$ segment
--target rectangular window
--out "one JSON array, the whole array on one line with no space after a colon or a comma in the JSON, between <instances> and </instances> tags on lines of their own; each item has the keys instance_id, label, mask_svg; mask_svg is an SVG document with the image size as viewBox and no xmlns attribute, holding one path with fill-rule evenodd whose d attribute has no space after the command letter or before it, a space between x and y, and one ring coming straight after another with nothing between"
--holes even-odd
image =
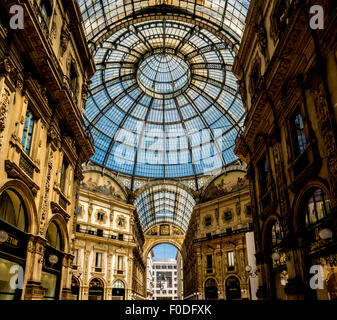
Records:
<instances>
[{"instance_id":1,"label":"rectangular window","mask_svg":"<svg viewBox=\"0 0 337 320\"><path fill-rule=\"evenodd\" d=\"M124 240L123 234L118 234L118 240L123 241L123 238Z\"/></svg>"},{"instance_id":2,"label":"rectangular window","mask_svg":"<svg viewBox=\"0 0 337 320\"><path fill-rule=\"evenodd\" d=\"M205 224L206 226L210 226L212 223L212 218L210 217L206 217L205 220Z\"/></svg>"},{"instance_id":3,"label":"rectangular window","mask_svg":"<svg viewBox=\"0 0 337 320\"><path fill-rule=\"evenodd\" d=\"M268 163L266 157L264 157L260 160L259 165L260 183L261 192L261 196L265 194L268 190L269 186L269 172Z\"/></svg>"},{"instance_id":4,"label":"rectangular window","mask_svg":"<svg viewBox=\"0 0 337 320\"><path fill-rule=\"evenodd\" d=\"M123 256L118 256L117 265L117 269L119 270L123 270Z\"/></svg>"},{"instance_id":5,"label":"rectangular window","mask_svg":"<svg viewBox=\"0 0 337 320\"><path fill-rule=\"evenodd\" d=\"M97 220L99 221L103 221L104 219L104 213L98 212L97 215Z\"/></svg>"},{"instance_id":6,"label":"rectangular window","mask_svg":"<svg viewBox=\"0 0 337 320\"><path fill-rule=\"evenodd\" d=\"M52 13L52 6L50 1L48 0L42 0L41 3L40 7L41 9L41 14L43 18L47 25L48 25L50 17L51 17Z\"/></svg>"},{"instance_id":7,"label":"rectangular window","mask_svg":"<svg viewBox=\"0 0 337 320\"><path fill-rule=\"evenodd\" d=\"M228 211L224 213L224 217L225 221L227 221L231 220L233 216L231 211Z\"/></svg>"},{"instance_id":8,"label":"rectangular window","mask_svg":"<svg viewBox=\"0 0 337 320\"><path fill-rule=\"evenodd\" d=\"M97 229L97 236L103 237L103 230L101 229Z\"/></svg>"},{"instance_id":9,"label":"rectangular window","mask_svg":"<svg viewBox=\"0 0 337 320\"><path fill-rule=\"evenodd\" d=\"M73 265L75 265L75 267L78 263L78 249L74 249L74 254Z\"/></svg>"},{"instance_id":10,"label":"rectangular window","mask_svg":"<svg viewBox=\"0 0 337 320\"><path fill-rule=\"evenodd\" d=\"M229 267L234 267L234 252L232 251L228 252L227 251L228 266Z\"/></svg>"},{"instance_id":11,"label":"rectangular window","mask_svg":"<svg viewBox=\"0 0 337 320\"><path fill-rule=\"evenodd\" d=\"M207 273L212 273L213 271L212 259L212 255L208 255L206 256L207 262Z\"/></svg>"},{"instance_id":12,"label":"rectangular window","mask_svg":"<svg viewBox=\"0 0 337 320\"><path fill-rule=\"evenodd\" d=\"M96 268L102 268L102 253L98 252L96 252L95 265Z\"/></svg>"},{"instance_id":13,"label":"rectangular window","mask_svg":"<svg viewBox=\"0 0 337 320\"><path fill-rule=\"evenodd\" d=\"M82 212L82 208L83 207L79 206L77 211L77 215L80 216L81 216Z\"/></svg>"},{"instance_id":14,"label":"rectangular window","mask_svg":"<svg viewBox=\"0 0 337 320\"><path fill-rule=\"evenodd\" d=\"M76 232L80 232L80 225L78 224L76 224Z\"/></svg>"},{"instance_id":15,"label":"rectangular window","mask_svg":"<svg viewBox=\"0 0 337 320\"><path fill-rule=\"evenodd\" d=\"M292 116L290 120L291 133L292 137L293 145L294 158L296 158L301 154L302 154L306 147L306 138L304 128L304 124L303 119L298 109L297 109Z\"/></svg>"},{"instance_id":16,"label":"rectangular window","mask_svg":"<svg viewBox=\"0 0 337 320\"><path fill-rule=\"evenodd\" d=\"M31 113L29 109L28 109L26 113L24 127L21 144L22 144L23 149L26 154L30 155L31 146L32 140L33 131L35 122L33 114Z\"/></svg>"},{"instance_id":17,"label":"rectangular window","mask_svg":"<svg viewBox=\"0 0 337 320\"><path fill-rule=\"evenodd\" d=\"M250 205L247 205L246 208L246 214L250 216L252 214L252 210Z\"/></svg>"},{"instance_id":18,"label":"rectangular window","mask_svg":"<svg viewBox=\"0 0 337 320\"><path fill-rule=\"evenodd\" d=\"M77 73L75 67L73 63L71 63L70 70L69 78L70 80L70 86L71 90L75 93L77 88L77 76L78 78Z\"/></svg>"},{"instance_id":19,"label":"rectangular window","mask_svg":"<svg viewBox=\"0 0 337 320\"><path fill-rule=\"evenodd\" d=\"M66 178L68 166L68 164L66 160L67 159L64 159L62 164L61 173L60 184L60 188L63 194L65 192Z\"/></svg>"}]
</instances>

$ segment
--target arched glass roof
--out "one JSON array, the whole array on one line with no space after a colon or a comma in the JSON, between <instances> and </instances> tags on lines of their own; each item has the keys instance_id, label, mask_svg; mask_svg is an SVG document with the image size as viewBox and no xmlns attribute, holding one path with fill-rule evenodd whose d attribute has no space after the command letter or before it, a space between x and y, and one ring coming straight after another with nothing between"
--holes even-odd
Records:
<instances>
[{"instance_id":1,"label":"arched glass roof","mask_svg":"<svg viewBox=\"0 0 337 320\"><path fill-rule=\"evenodd\" d=\"M120 26L125 24L140 16L158 16L163 13L168 13L172 16L183 17L186 19L192 19L197 23L202 23L219 32L224 34L229 41L234 44L238 44L243 32L245 19L249 5L250 0L131 0L127 1L115 0L78 0L84 22L84 27L89 41L97 44L109 34L115 32Z\"/></svg>"},{"instance_id":2,"label":"arched glass roof","mask_svg":"<svg viewBox=\"0 0 337 320\"><path fill-rule=\"evenodd\" d=\"M193 209L196 203L192 196L185 190L174 185L157 185L148 188L138 196L135 202L141 224L144 232L153 226L159 223L165 223L165 222L174 224L186 232Z\"/></svg>"}]
</instances>

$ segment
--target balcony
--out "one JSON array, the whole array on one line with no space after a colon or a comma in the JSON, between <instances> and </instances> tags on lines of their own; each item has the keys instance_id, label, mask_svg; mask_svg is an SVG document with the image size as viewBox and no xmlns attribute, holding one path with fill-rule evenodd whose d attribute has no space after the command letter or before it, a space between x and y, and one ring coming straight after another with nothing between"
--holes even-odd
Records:
<instances>
[{"instance_id":1,"label":"balcony","mask_svg":"<svg viewBox=\"0 0 337 320\"><path fill-rule=\"evenodd\" d=\"M77 225L76 228L76 232L80 234L93 236L103 238L109 240L120 242L129 243L135 243L135 240L133 239L127 239L124 237L118 237L117 239L117 235L109 233L108 232L104 233L102 229L92 230L86 230Z\"/></svg>"},{"instance_id":2,"label":"balcony","mask_svg":"<svg viewBox=\"0 0 337 320\"><path fill-rule=\"evenodd\" d=\"M243 228L235 230L230 230L232 231L228 232L213 235L210 237L206 237L195 239L194 238L193 243L203 242L206 241L223 238L229 237L235 235L252 231L252 228L250 227L246 227L248 228Z\"/></svg>"}]
</instances>

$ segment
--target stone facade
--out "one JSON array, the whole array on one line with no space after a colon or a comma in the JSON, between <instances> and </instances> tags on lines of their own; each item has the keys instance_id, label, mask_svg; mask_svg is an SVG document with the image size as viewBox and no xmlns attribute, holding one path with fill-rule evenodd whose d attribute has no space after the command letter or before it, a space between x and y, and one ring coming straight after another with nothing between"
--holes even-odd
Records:
<instances>
[{"instance_id":1,"label":"stone facade","mask_svg":"<svg viewBox=\"0 0 337 320\"><path fill-rule=\"evenodd\" d=\"M310 13L311 6L318 4L313 1L274 1L253 1L247 16L247 24L239 51L234 64L234 72L238 78L247 115L244 133L238 138L235 153L248 164L248 173L251 194L258 267L261 271L259 278L260 284L258 295L260 299L336 299L336 286L334 278L336 274L336 218L336 156L336 122L337 84L336 5L335 1L320 1L323 11L323 29L311 28L314 19L317 24L317 16ZM317 289L310 286L310 280L313 275L309 269L313 266L321 266L323 271L324 289Z\"/></svg>"},{"instance_id":2,"label":"stone facade","mask_svg":"<svg viewBox=\"0 0 337 320\"><path fill-rule=\"evenodd\" d=\"M42 1L25 1L18 5L24 16L24 29L11 29L8 24L13 16L10 12L11 2L4 1L0 3L0 173L0 191L2 210L1 229L7 233L8 239L0 247L0 259L5 264L17 263L23 268L23 286L15 288L4 288L10 298L32 299L71 299L71 262L73 258L73 219L77 204L77 193L82 174L81 164L94 154L93 144L83 127L83 111L86 101L86 84L95 72L95 65L86 43L80 19L80 13L76 1L55 0L51 8L44 8ZM6 217L6 205L24 209L25 222L20 231L13 230ZM64 30L67 30L67 38L63 39Z\"/></svg>"},{"instance_id":3,"label":"stone facade","mask_svg":"<svg viewBox=\"0 0 337 320\"><path fill-rule=\"evenodd\" d=\"M250 299L249 286L249 275L246 271L246 266L248 265L245 234L251 230L250 200L248 186L244 171L234 171L218 177L210 183L201 196L201 201L194 209L182 248L182 253L184 264L184 299L234 299L233 295L227 294L231 291L229 282L240 285L236 289L236 299Z\"/></svg>"},{"instance_id":4,"label":"stone facade","mask_svg":"<svg viewBox=\"0 0 337 320\"><path fill-rule=\"evenodd\" d=\"M80 285L79 300L97 299L99 294L91 294L90 290L92 279L99 279L103 285L102 295L98 298L103 300L120 299L145 299L145 265L143 260L142 245L144 241L142 237L142 231L137 224L137 217L135 217L135 207L122 201L126 196L123 189L111 178L91 169L85 168L84 173L84 179L80 191L77 219L75 247L77 251L77 260L74 266L74 276ZM114 285L122 282L125 287L117 293L112 289L118 289ZM120 194L120 201L115 199L115 194ZM110 194L104 186L111 186Z\"/></svg>"}]
</instances>

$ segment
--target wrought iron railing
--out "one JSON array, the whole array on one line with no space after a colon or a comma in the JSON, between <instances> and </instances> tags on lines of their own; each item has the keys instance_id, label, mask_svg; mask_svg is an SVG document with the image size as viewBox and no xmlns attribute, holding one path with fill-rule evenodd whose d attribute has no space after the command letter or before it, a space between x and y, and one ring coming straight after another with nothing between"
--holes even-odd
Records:
<instances>
[{"instance_id":1,"label":"wrought iron railing","mask_svg":"<svg viewBox=\"0 0 337 320\"><path fill-rule=\"evenodd\" d=\"M113 234L106 234L98 232L94 230L86 230L79 227L77 227L76 230L76 232L82 234L86 234L96 236L102 238L110 239L119 241L131 243L135 243L135 240L133 239L128 239L124 237L123 238L119 238L117 235Z\"/></svg>"},{"instance_id":2,"label":"wrought iron railing","mask_svg":"<svg viewBox=\"0 0 337 320\"><path fill-rule=\"evenodd\" d=\"M250 226L251 227L242 228L235 230L230 231L218 234L216 234L206 237L195 239L194 238L193 243L195 243L212 240L215 239L227 237L242 233L244 233L252 231L252 227Z\"/></svg>"}]
</instances>

